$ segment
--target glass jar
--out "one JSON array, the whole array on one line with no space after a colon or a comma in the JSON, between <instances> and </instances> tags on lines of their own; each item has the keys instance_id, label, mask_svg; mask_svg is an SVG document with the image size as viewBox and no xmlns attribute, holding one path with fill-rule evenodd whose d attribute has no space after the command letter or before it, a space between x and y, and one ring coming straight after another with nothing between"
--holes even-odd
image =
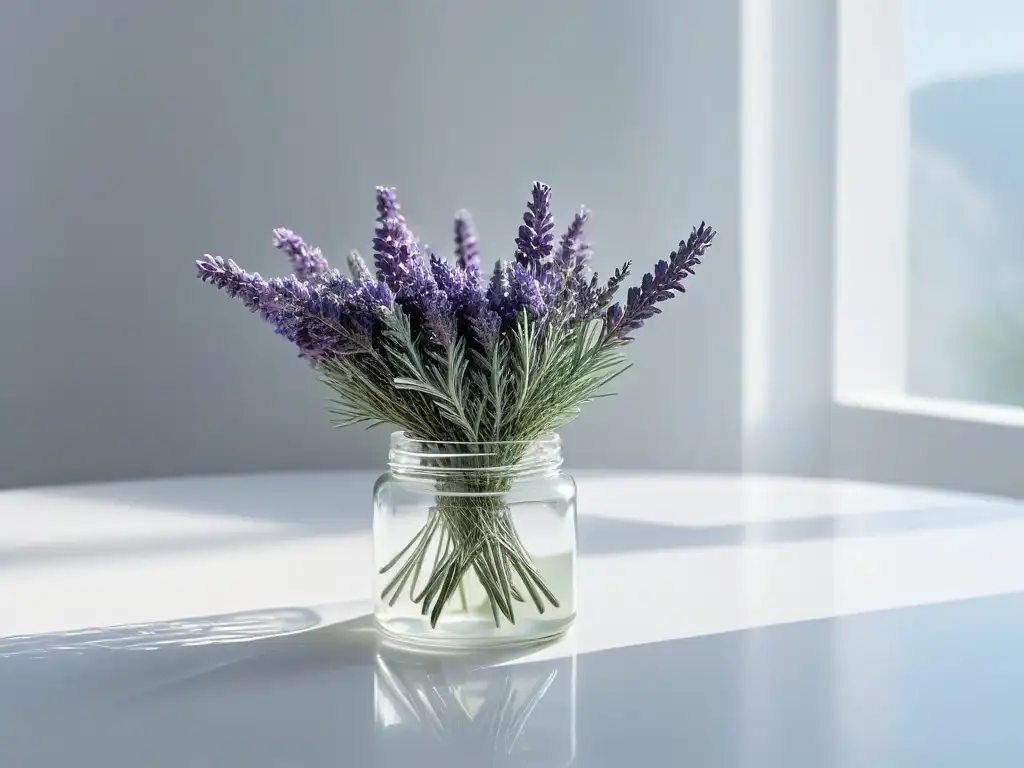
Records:
<instances>
[{"instance_id":1,"label":"glass jar","mask_svg":"<svg viewBox=\"0 0 1024 768\"><path fill-rule=\"evenodd\" d=\"M401 431L391 435L388 472L380 477L374 487L373 537L376 575L375 620L383 635L402 643L452 648L474 648L528 644L562 635L574 621L576 609L576 485L569 475L561 472L560 437L551 433L531 442L457 443L413 440Z\"/></svg>"}]
</instances>

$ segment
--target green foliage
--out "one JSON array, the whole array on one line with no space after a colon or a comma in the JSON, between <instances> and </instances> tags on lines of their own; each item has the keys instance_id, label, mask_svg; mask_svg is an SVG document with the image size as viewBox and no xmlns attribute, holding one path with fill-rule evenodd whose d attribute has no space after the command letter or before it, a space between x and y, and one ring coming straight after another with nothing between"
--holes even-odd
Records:
<instances>
[{"instance_id":1,"label":"green foliage","mask_svg":"<svg viewBox=\"0 0 1024 768\"><path fill-rule=\"evenodd\" d=\"M616 342L609 340L601 320L579 325L541 325L522 313L508 332L486 348L462 335L445 349L413 331L409 317L400 309L382 314L381 344L322 363L322 379L336 395L331 410L339 427L363 422L371 426L389 424L404 428L412 438L450 442L530 441L575 419L583 405L596 397L602 388L629 367Z\"/></svg>"},{"instance_id":2,"label":"green foliage","mask_svg":"<svg viewBox=\"0 0 1024 768\"><path fill-rule=\"evenodd\" d=\"M401 309L382 313L380 343L321 364L323 380L337 396L331 410L339 426L357 423L398 425L413 438L448 443L485 442L496 444L497 454L482 455L476 467L472 458L460 457L459 466L466 472L450 472L438 487L437 500L423 528L381 571L394 573L380 596L392 605L405 593L435 625L449 600L458 592L467 573L472 572L485 590L496 626L502 618L515 623L515 604L529 598L542 614L547 604L558 606L558 600L539 573L518 534L509 509L500 494L511 487L508 475L475 469L516 465L529 444L547 432L554 431L580 414L581 407L629 366L620 350L622 343L609 338L601 320L575 325L534 322L523 311L507 333L500 334L490 346L482 346L462 335L444 349L423 335L416 337L409 317ZM435 553L433 565L426 564L430 551Z\"/></svg>"}]
</instances>

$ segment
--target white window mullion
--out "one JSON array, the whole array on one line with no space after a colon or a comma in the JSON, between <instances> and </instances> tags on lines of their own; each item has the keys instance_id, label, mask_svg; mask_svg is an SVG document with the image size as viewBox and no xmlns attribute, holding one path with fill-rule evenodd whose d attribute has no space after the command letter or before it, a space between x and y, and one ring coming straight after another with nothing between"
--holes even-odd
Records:
<instances>
[{"instance_id":1,"label":"white window mullion","mask_svg":"<svg viewBox=\"0 0 1024 768\"><path fill-rule=\"evenodd\" d=\"M839 11L836 183L836 398L869 392L904 392L906 387L907 325L909 114L905 68L904 8L902 0L840 0Z\"/></svg>"}]
</instances>

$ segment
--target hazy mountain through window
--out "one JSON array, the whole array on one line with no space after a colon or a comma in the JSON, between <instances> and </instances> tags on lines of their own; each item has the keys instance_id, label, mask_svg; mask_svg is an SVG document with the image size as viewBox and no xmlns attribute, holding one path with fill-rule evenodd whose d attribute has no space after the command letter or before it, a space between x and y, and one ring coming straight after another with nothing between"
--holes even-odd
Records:
<instances>
[{"instance_id":1,"label":"hazy mountain through window","mask_svg":"<svg viewBox=\"0 0 1024 768\"><path fill-rule=\"evenodd\" d=\"M911 145L909 160L910 205L909 382L910 394L1024 406L1024 217L1021 210L1024 199L1024 79L1024 3L1005 0L910 0L908 17Z\"/></svg>"}]
</instances>

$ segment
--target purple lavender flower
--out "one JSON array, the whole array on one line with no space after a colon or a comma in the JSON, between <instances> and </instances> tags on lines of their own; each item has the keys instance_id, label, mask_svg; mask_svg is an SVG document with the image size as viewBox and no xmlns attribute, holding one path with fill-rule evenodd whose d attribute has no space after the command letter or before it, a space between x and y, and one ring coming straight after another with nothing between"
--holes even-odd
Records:
<instances>
[{"instance_id":1,"label":"purple lavender flower","mask_svg":"<svg viewBox=\"0 0 1024 768\"><path fill-rule=\"evenodd\" d=\"M625 278L629 275L632 265L632 261L626 261L620 268L616 268L615 272L606 284L604 288L599 291L596 290L596 283L594 283L595 305L595 310L599 312L605 310L611 302Z\"/></svg>"},{"instance_id":2,"label":"purple lavender flower","mask_svg":"<svg viewBox=\"0 0 1024 768\"><path fill-rule=\"evenodd\" d=\"M496 266L488 292L488 300L490 309L495 312L507 323L513 321L524 309L532 320L541 319L546 313L547 307L543 297L539 281L521 264L517 262L508 263L501 260Z\"/></svg>"},{"instance_id":3,"label":"purple lavender flower","mask_svg":"<svg viewBox=\"0 0 1024 768\"><path fill-rule=\"evenodd\" d=\"M547 308L542 295L539 281L523 266L517 262L512 265L512 304L517 315L524 308L531 319L538 320L546 314Z\"/></svg>"},{"instance_id":4,"label":"purple lavender flower","mask_svg":"<svg viewBox=\"0 0 1024 768\"><path fill-rule=\"evenodd\" d=\"M445 346L454 342L452 303L447 294L439 289L430 268L420 256L419 245L407 226L393 188L377 187L378 225L375 231L374 248L378 279L393 292L396 302L409 312L415 323L421 324L435 343Z\"/></svg>"},{"instance_id":5,"label":"purple lavender flower","mask_svg":"<svg viewBox=\"0 0 1024 768\"><path fill-rule=\"evenodd\" d=\"M377 187L378 226L375 231L374 252L378 279L391 290L399 301L405 304L429 303L431 297L437 290L429 270L420 257L418 243L408 228L403 217L393 188Z\"/></svg>"},{"instance_id":6,"label":"purple lavender flower","mask_svg":"<svg viewBox=\"0 0 1024 768\"><path fill-rule=\"evenodd\" d=\"M542 292L546 302L553 308L556 322L565 321L573 323L590 313L597 302L596 291L588 284L589 272L587 265L591 255L588 244L584 240L584 227L590 215L586 208L581 208L560 240L550 264L542 264L539 276Z\"/></svg>"},{"instance_id":7,"label":"purple lavender flower","mask_svg":"<svg viewBox=\"0 0 1024 768\"><path fill-rule=\"evenodd\" d=\"M569 277L564 294L555 298L556 323L560 321L572 327L593 319L602 313L604 308L600 306L600 291L598 274L592 274L588 283L585 272L578 274L574 274Z\"/></svg>"},{"instance_id":8,"label":"purple lavender flower","mask_svg":"<svg viewBox=\"0 0 1024 768\"><path fill-rule=\"evenodd\" d=\"M311 281L331 292L343 297L347 297L355 293L358 289L357 283L350 278L342 274L339 270L333 269L315 281Z\"/></svg>"},{"instance_id":9,"label":"purple lavender flower","mask_svg":"<svg viewBox=\"0 0 1024 768\"><path fill-rule=\"evenodd\" d=\"M308 246L305 241L291 230L284 228L278 228L273 231L273 246L284 252L288 257L296 276L304 280L312 279L329 270L328 262L319 249Z\"/></svg>"},{"instance_id":10,"label":"purple lavender flower","mask_svg":"<svg viewBox=\"0 0 1024 768\"><path fill-rule=\"evenodd\" d=\"M219 257L206 256L203 260L197 261L198 276L233 297L240 299L245 306L272 324L276 332L296 345L302 357L314 363L357 347L368 348L378 311L392 307L392 297L387 287L371 281L354 282L334 271L312 284L293 275L266 281L257 273L247 273L230 260L226 261Z\"/></svg>"},{"instance_id":11,"label":"purple lavender flower","mask_svg":"<svg viewBox=\"0 0 1024 768\"><path fill-rule=\"evenodd\" d=\"M549 186L536 182L517 237L515 260L498 262L486 286L480 275L480 257L469 214L460 210L455 221L456 265L423 251L408 227L393 188L377 187L377 223L374 240L374 274L356 251L347 258L352 277L330 268L319 249L311 248L291 230L274 229L274 245L287 254L295 270L291 276L265 280L257 273L247 273L232 261L209 255L196 263L199 277L240 301L298 347L300 355L316 365L335 356L357 354L378 349L377 335L394 311L408 317L416 343L450 348L462 336L491 351L521 314L539 325L537 339L543 340L546 328L569 328L603 315L605 328L604 343L618 344L631 341L629 334L662 309L656 306L684 289L682 280L691 273L716 233L702 223L666 260L660 261L638 286L631 288L623 305L610 302L629 272L629 261L602 286L589 268L590 250L583 233L590 213L581 208L554 248Z\"/></svg>"},{"instance_id":12,"label":"purple lavender flower","mask_svg":"<svg viewBox=\"0 0 1024 768\"><path fill-rule=\"evenodd\" d=\"M573 326L592 318L598 313L600 291L596 275L591 273L588 265L591 255L589 244L584 240L584 229L591 213L584 206L574 217L559 243L550 262L541 264L537 274L542 296L550 314L553 324Z\"/></svg>"},{"instance_id":13,"label":"purple lavender flower","mask_svg":"<svg viewBox=\"0 0 1024 768\"><path fill-rule=\"evenodd\" d=\"M392 309L392 297L387 287L375 282L367 281L345 284L350 288L343 293L323 283L307 284L290 277L272 280L270 284L282 308L284 334L298 346L302 355L315 363L343 354L371 349L374 331L380 312Z\"/></svg>"},{"instance_id":14,"label":"purple lavender flower","mask_svg":"<svg viewBox=\"0 0 1024 768\"><path fill-rule=\"evenodd\" d=\"M299 356L313 365L342 353L359 347L361 339L354 338L359 332L344 326L343 297L319 283L311 284L292 276L272 279L269 283L270 292L273 296L276 332L291 342L298 348Z\"/></svg>"},{"instance_id":15,"label":"purple lavender flower","mask_svg":"<svg viewBox=\"0 0 1024 768\"><path fill-rule=\"evenodd\" d=\"M454 269L446 261L431 252L429 261L431 270L435 283L441 291L454 301L456 297L461 296L467 281L465 274Z\"/></svg>"},{"instance_id":16,"label":"purple lavender flower","mask_svg":"<svg viewBox=\"0 0 1024 768\"><path fill-rule=\"evenodd\" d=\"M523 217L523 223L519 228L516 240L517 249L515 254L516 262L536 274L540 272L540 265L546 262L552 251L553 245L552 231L555 224L550 209L551 187L540 182L535 182L532 189L532 198Z\"/></svg>"},{"instance_id":17,"label":"purple lavender flower","mask_svg":"<svg viewBox=\"0 0 1024 768\"><path fill-rule=\"evenodd\" d=\"M589 248L583 240L585 223L589 220L590 212L585 208L581 208L562 237L554 253L553 266L555 270L562 273L581 272L591 257Z\"/></svg>"},{"instance_id":18,"label":"purple lavender flower","mask_svg":"<svg viewBox=\"0 0 1024 768\"><path fill-rule=\"evenodd\" d=\"M675 292L686 292L681 280L694 272L693 267L701 263L700 258L712 242L716 232L703 223L695 228L688 239L680 242L678 250L671 253L668 261L662 260L655 265L654 272L645 274L640 285L629 288L625 309L617 303L607 309L605 324L610 340L631 341L628 333L643 326L645 320L662 311L655 304L672 298Z\"/></svg>"},{"instance_id":19,"label":"purple lavender flower","mask_svg":"<svg viewBox=\"0 0 1024 768\"><path fill-rule=\"evenodd\" d=\"M386 285L365 278L358 283L359 292L366 304L373 310L389 310L393 308L393 297Z\"/></svg>"},{"instance_id":20,"label":"purple lavender flower","mask_svg":"<svg viewBox=\"0 0 1024 768\"><path fill-rule=\"evenodd\" d=\"M475 276L479 274L480 262L477 240L470 214L466 210L461 210L456 215L454 227L455 251L458 267L462 270Z\"/></svg>"},{"instance_id":21,"label":"purple lavender flower","mask_svg":"<svg viewBox=\"0 0 1024 768\"><path fill-rule=\"evenodd\" d=\"M487 297L489 308L500 315L510 300L511 293L510 270L509 262L500 259L495 265L487 292Z\"/></svg>"},{"instance_id":22,"label":"purple lavender flower","mask_svg":"<svg viewBox=\"0 0 1024 768\"><path fill-rule=\"evenodd\" d=\"M314 297L307 283L293 275L286 277L269 280L269 293L272 297L270 304L273 308L275 331L294 344L299 350L300 356L313 363L326 354L324 339L314 337L318 330L322 336L324 332L320 327L310 328L309 317L309 306Z\"/></svg>"},{"instance_id":23,"label":"purple lavender flower","mask_svg":"<svg viewBox=\"0 0 1024 768\"><path fill-rule=\"evenodd\" d=\"M293 276L286 278L277 278L267 282L257 273L248 273L241 269L233 261L207 255L203 260L197 261L198 275L203 282L209 282L230 296L240 299L244 305L274 326L275 332L296 344L300 351L300 356L311 358L314 354L314 345L300 330L298 305L310 296L306 285Z\"/></svg>"},{"instance_id":24,"label":"purple lavender flower","mask_svg":"<svg viewBox=\"0 0 1024 768\"><path fill-rule=\"evenodd\" d=\"M257 273L249 273L243 270L232 260L225 261L222 257L206 254L202 260L196 260L197 276L205 283L210 283L231 297L240 299L250 311L262 313L268 309L272 295L268 283Z\"/></svg>"},{"instance_id":25,"label":"purple lavender flower","mask_svg":"<svg viewBox=\"0 0 1024 768\"><path fill-rule=\"evenodd\" d=\"M357 291L347 296L341 296L320 286L315 286L309 291L310 295L300 306L299 323L314 343L318 359L329 358L356 348L370 349L375 319L374 305L362 291Z\"/></svg>"},{"instance_id":26,"label":"purple lavender flower","mask_svg":"<svg viewBox=\"0 0 1024 768\"><path fill-rule=\"evenodd\" d=\"M472 274L461 269L454 269L444 260L432 254L430 260L430 266L435 283L440 291L447 296L452 306L453 311L470 317L479 314L487 305L486 298L480 287L478 280L474 278Z\"/></svg>"},{"instance_id":27,"label":"purple lavender flower","mask_svg":"<svg viewBox=\"0 0 1024 768\"><path fill-rule=\"evenodd\" d=\"M330 359L358 347L360 341L367 341L369 337L361 338L363 334L358 334L356 339L350 339L351 330L343 329L346 318L343 300L335 294L327 292L318 286L311 291L311 295L302 305L302 309L293 315L294 326L293 339L303 356L314 363Z\"/></svg>"}]
</instances>

